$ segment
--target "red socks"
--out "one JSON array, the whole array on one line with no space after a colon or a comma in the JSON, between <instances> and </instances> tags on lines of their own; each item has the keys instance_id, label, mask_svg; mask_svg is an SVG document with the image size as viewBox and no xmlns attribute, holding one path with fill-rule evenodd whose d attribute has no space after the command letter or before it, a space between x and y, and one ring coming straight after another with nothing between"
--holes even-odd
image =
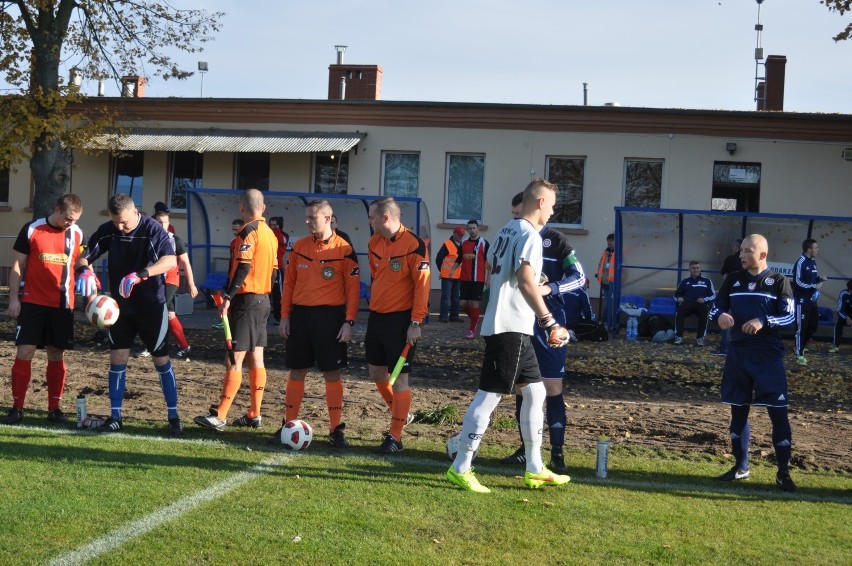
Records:
<instances>
[{"instance_id":1,"label":"red socks","mask_svg":"<svg viewBox=\"0 0 852 566\"><path fill-rule=\"evenodd\" d=\"M31 376L31 360L24 360L16 358L13 364L11 372L13 407L17 409L23 409L26 395Z\"/></svg>"}]
</instances>

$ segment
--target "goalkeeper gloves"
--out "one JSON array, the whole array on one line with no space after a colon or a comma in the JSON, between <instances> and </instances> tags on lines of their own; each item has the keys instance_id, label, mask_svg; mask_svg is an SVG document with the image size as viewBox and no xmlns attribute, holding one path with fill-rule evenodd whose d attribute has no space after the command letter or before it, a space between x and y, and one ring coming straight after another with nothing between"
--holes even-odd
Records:
<instances>
[{"instance_id":1,"label":"goalkeeper gloves","mask_svg":"<svg viewBox=\"0 0 852 566\"><path fill-rule=\"evenodd\" d=\"M545 330L548 346L552 348L559 348L565 346L569 343L570 339L569 331L558 324L551 313L547 313L538 320L538 324Z\"/></svg>"},{"instance_id":2,"label":"goalkeeper gloves","mask_svg":"<svg viewBox=\"0 0 852 566\"><path fill-rule=\"evenodd\" d=\"M100 282L95 273L89 267L83 267L78 272L77 279L75 283L75 291L83 297L95 296L101 288Z\"/></svg>"},{"instance_id":3,"label":"goalkeeper gloves","mask_svg":"<svg viewBox=\"0 0 852 566\"><path fill-rule=\"evenodd\" d=\"M135 286L142 281L146 280L149 275L147 270L144 269L140 271L126 275L120 282L119 287L119 295L124 298L129 298Z\"/></svg>"}]
</instances>

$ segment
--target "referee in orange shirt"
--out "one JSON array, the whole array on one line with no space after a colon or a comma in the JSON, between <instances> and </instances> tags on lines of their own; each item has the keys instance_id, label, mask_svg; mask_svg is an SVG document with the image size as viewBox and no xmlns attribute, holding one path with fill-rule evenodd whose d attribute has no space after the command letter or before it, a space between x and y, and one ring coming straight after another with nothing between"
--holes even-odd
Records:
<instances>
[{"instance_id":1,"label":"referee in orange shirt","mask_svg":"<svg viewBox=\"0 0 852 566\"><path fill-rule=\"evenodd\" d=\"M316 365L323 375L330 426L330 442L336 449L350 446L344 435L345 424L341 422L344 390L340 370L347 365L347 344L351 339L359 304L360 274L356 255L350 243L336 233L331 226L333 211L328 200L313 200L305 206L305 221L310 235L295 242L287 260L281 302L279 334L286 339L286 364L290 371L286 387L286 407L284 423L296 419L304 396L305 380L308 369Z\"/></svg>"},{"instance_id":2,"label":"referee in orange shirt","mask_svg":"<svg viewBox=\"0 0 852 566\"><path fill-rule=\"evenodd\" d=\"M375 382L379 392L391 410L390 430L377 451L381 453L394 453L403 450L401 439L403 428L408 422L411 399L408 377L417 341L421 338L421 324L427 315L430 284L430 265L426 242L400 224L400 207L392 197L384 197L373 202L369 209L369 221L374 234L369 241L368 248L369 265L373 280L371 289L370 310L365 341L365 350L370 376ZM388 368L394 366L406 342L412 345L402 371L393 385L389 384Z\"/></svg>"},{"instance_id":3,"label":"referee in orange shirt","mask_svg":"<svg viewBox=\"0 0 852 566\"><path fill-rule=\"evenodd\" d=\"M246 414L232 422L232 426L260 427L262 422L260 409L267 377L263 356L263 351L267 343L267 320L271 310L269 295L271 291L272 271L277 268L277 239L262 216L265 209L263 194L258 189L248 189L240 197L240 214L245 223L234 242L228 277L223 295L224 301L219 307L219 316L228 315L232 333L235 364L231 365L226 356L226 374L220 403L210 407L209 415L195 417L195 422L204 427L219 431L225 429L227 415L242 382L242 366L244 359L248 358L250 394L250 408Z\"/></svg>"}]
</instances>

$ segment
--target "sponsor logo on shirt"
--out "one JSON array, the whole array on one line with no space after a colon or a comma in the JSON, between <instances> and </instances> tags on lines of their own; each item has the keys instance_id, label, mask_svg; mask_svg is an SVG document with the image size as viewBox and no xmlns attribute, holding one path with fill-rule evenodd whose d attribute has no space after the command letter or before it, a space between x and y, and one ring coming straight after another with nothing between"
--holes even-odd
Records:
<instances>
[{"instance_id":1,"label":"sponsor logo on shirt","mask_svg":"<svg viewBox=\"0 0 852 566\"><path fill-rule=\"evenodd\" d=\"M63 265L68 263L68 255L63 253L40 253L39 256L39 260L47 264L58 264Z\"/></svg>"},{"instance_id":2,"label":"sponsor logo on shirt","mask_svg":"<svg viewBox=\"0 0 852 566\"><path fill-rule=\"evenodd\" d=\"M249 251L252 247L253 246L249 243L244 243L239 246L239 252L241 253Z\"/></svg>"},{"instance_id":3,"label":"sponsor logo on shirt","mask_svg":"<svg viewBox=\"0 0 852 566\"><path fill-rule=\"evenodd\" d=\"M430 267L430 265L428 261L421 261L417 269L419 271L429 271Z\"/></svg>"}]
</instances>

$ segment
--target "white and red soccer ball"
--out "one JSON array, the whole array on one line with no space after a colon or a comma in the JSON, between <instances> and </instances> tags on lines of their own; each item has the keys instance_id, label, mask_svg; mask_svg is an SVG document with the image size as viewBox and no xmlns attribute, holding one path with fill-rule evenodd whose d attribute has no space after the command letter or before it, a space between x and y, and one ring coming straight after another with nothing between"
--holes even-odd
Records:
<instances>
[{"instance_id":1,"label":"white and red soccer ball","mask_svg":"<svg viewBox=\"0 0 852 566\"><path fill-rule=\"evenodd\" d=\"M284 448L288 450L298 451L305 450L311 443L313 435L312 428L306 421L296 419L288 422L281 428L280 440Z\"/></svg>"},{"instance_id":2,"label":"white and red soccer ball","mask_svg":"<svg viewBox=\"0 0 852 566\"><path fill-rule=\"evenodd\" d=\"M115 300L106 295L95 295L88 303L85 309L86 318L94 325L100 328L107 328L113 325L118 318L120 313L118 304Z\"/></svg>"},{"instance_id":3,"label":"white and red soccer ball","mask_svg":"<svg viewBox=\"0 0 852 566\"><path fill-rule=\"evenodd\" d=\"M461 432L457 434L452 436L447 440L447 454L451 460L455 460L459 448L461 436ZM478 451L474 451L474 458L476 455Z\"/></svg>"}]
</instances>

